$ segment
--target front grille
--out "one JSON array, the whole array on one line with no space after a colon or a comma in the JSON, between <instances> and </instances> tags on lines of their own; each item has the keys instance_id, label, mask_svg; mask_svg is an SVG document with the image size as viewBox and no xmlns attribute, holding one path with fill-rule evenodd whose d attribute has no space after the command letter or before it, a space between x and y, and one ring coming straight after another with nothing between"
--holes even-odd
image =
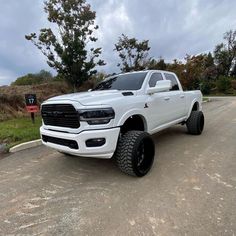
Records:
<instances>
[{"instance_id":1,"label":"front grille","mask_svg":"<svg viewBox=\"0 0 236 236\"><path fill-rule=\"evenodd\" d=\"M46 105L42 105L41 113L45 125L55 126L71 128L78 128L80 127L79 116L78 112L75 109L71 104L44 104Z\"/></svg>"},{"instance_id":2,"label":"front grille","mask_svg":"<svg viewBox=\"0 0 236 236\"><path fill-rule=\"evenodd\" d=\"M43 135L42 134L42 139L44 142L48 142L64 146L66 146L72 149L79 149L78 144L76 141L72 140L57 138L49 136Z\"/></svg>"}]
</instances>

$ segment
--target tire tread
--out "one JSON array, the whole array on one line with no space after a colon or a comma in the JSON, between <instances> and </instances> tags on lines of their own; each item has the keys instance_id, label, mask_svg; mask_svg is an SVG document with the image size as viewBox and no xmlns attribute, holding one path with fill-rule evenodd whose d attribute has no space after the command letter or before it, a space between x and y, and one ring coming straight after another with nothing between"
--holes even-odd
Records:
<instances>
[{"instance_id":1,"label":"tire tread","mask_svg":"<svg viewBox=\"0 0 236 236\"><path fill-rule=\"evenodd\" d=\"M199 129L199 124L200 120L199 120L203 115L202 111L192 111L191 114L186 123L187 128L189 133L194 135L198 135L202 133L202 130Z\"/></svg>"},{"instance_id":2,"label":"tire tread","mask_svg":"<svg viewBox=\"0 0 236 236\"><path fill-rule=\"evenodd\" d=\"M136 142L139 138L143 138L147 136L148 135L146 132L140 131L129 131L126 133L119 139L117 149L115 155L117 164L121 171L129 175L136 176L138 176L137 175L134 170L132 162L133 156L133 148L130 148L135 146Z\"/></svg>"}]
</instances>

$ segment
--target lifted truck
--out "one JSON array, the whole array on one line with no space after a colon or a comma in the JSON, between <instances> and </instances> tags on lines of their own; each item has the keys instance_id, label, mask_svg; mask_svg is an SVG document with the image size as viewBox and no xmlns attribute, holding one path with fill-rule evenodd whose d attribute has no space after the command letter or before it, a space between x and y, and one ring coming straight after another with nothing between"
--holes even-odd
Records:
<instances>
[{"instance_id":1,"label":"lifted truck","mask_svg":"<svg viewBox=\"0 0 236 236\"><path fill-rule=\"evenodd\" d=\"M110 158L114 156L120 169L127 174L140 177L146 175L152 167L155 153L155 146L152 140L151 135L171 126L178 124L186 124L189 134L200 135L204 127L204 116L202 112L202 95L200 90L184 92L176 74L167 71L155 70L149 70L116 75L106 78L91 91L64 95L51 98L44 102L41 107L41 111L43 122L40 131L43 144L55 149L63 153L72 155L88 157L103 158Z\"/></svg>"}]
</instances>

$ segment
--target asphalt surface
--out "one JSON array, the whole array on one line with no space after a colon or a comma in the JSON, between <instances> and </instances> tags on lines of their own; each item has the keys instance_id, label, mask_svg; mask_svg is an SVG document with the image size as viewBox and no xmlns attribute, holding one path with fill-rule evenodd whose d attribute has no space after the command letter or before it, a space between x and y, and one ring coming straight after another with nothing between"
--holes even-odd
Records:
<instances>
[{"instance_id":1,"label":"asphalt surface","mask_svg":"<svg viewBox=\"0 0 236 236\"><path fill-rule=\"evenodd\" d=\"M193 136L186 134L186 126L176 126L154 136L156 147L156 155L152 172L143 178L136 178L124 175L116 167L113 161L109 160L90 159L65 156L43 146L16 153L0 160L0 235L120 235L236 235L236 229L236 98L214 98L212 102L206 103L203 107L206 119L205 130L201 136Z\"/></svg>"}]
</instances>

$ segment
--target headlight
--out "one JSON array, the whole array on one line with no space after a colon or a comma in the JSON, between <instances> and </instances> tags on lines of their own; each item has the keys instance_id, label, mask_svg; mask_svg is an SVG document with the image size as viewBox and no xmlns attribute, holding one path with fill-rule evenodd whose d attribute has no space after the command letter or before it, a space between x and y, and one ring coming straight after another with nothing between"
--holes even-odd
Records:
<instances>
[{"instance_id":1,"label":"headlight","mask_svg":"<svg viewBox=\"0 0 236 236\"><path fill-rule=\"evenodd\" d=\"M115 113L113 109L111 108L101 108L99 109L92 109L80 110L78 111L80 116L80 121L85 121L90 125L96 125L105 124L109 123L111 119L114 119L115 115Z\"/></svg>"}]
</instances>

